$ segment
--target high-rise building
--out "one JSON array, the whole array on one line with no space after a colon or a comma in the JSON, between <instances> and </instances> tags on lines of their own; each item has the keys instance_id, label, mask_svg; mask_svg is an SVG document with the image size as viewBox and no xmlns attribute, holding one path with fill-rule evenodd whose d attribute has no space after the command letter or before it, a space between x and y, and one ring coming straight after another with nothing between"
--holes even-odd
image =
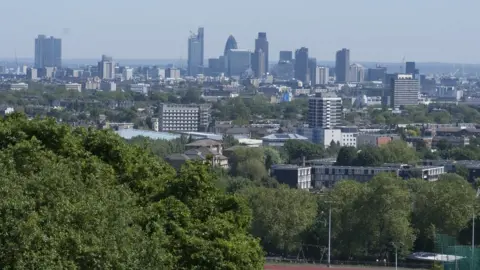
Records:
<instances>
[{"instance_id":1,"label":"high-rise building","mask_svg":"<svg viewBox=\"0 0 480 270\"><path fill-rule=\"evenodd\" d=\"M264 75L268 72L269 68L269 43L267 39L267 36L265 32L259 32L258 37L255 41L254 61L254 65L252 67L256 77L260 77Z\"/></svg>"},{"instance_id":2,"label":"high-rise building","mask_svg":"<svg viewBox=\"0 0 480 270\"><path fill-rule=\"evenodd\" d=\"M349 78L350 58L350 50L343 48L343 49L336 52L336 64L335 68L336 82L339 83L347 83Z\"/></svg>"},{"instance_id":3,"label":"high-rise building","mask_svg":"<svg viewBox=\"0 0 480 270\"><path fill-rule=\"evenodd\" d=\"M327 92L329 93L322 93L318 94L314 97L309 97L308 118L308 123L310 128L317 128L330 129L340 125L340 122L342 114L342 99L335 94Z\"/></svg>"},{"instance_id":4,"label":"high-rise building","mask_svg":"<svg viewBox=\"0 0 480 270\"><path fill-rule=\"evenodd\" d=\"M101 79L112 80L115 78L115 62L114 62L112 57L109 57L105 55L102 55L102 59L98 64L98 74Z\"/></svg>"},{"instance_id":5,"label":"high-rise building","mask_svg":"<svg viewBox=\"0 0 480 270\"><path fill-rule=\"evenodd\" d=\"M416 63L414 62L406 62L406 67L405 71L406 74L410 74L415 75L416 65Z\"/></svg>"},{"instance_id":6,"label":"high-rise building","mask_svg":"<svg viewBox=\"0 0 480 270\"><path fill-rule=\"evenodd\" d=\"M279 56L279 62L282 61L288 61L292 62L293 58L293 52L291 51L280 51Z\"/></svg>"},{"instance_id":7,"label":"high-rise building","mask_svg":"<svg viewBox=\"0 0 480 270\"><path fill-rule=\"evenodd\" d=\"M309 69L309 65L308 48L303 47L301 48L296 50L295 55L295 79L301 81L305 84L309 83L310 79Z\"/></svg>"},{"instance_id":8,"label":"high-rise building","mask_svg":"<svg viewBox=\"0 0 480 270\"><path fill-rule=\"evenodd\" d=\"M238 49L238 46L236 41L233 35L230 35L227 40L225 46L224 52L224 56L227 56L229 50L236 49Z\"/></svg>"},{"instance_id":9,"label":"high-rise building","mask_svg":"<svg viewBox=\"0 0 480 270\"><path fill-rule=\"evenodd\" d=\"M388 68L377 65L376 68L369 68L367 71L367 81L379 81L383 82L385 80L385 76Z\"/></svg>"},{"instance_id":10,"label":"high-rise building","mask_svg":"<svg viewBox=\"0 0 480 270\"><path fill-rule=\"evenodd\" d=\"M195 76L199 74L203 73L204 41L204 28L199 28L197 33L191 33L191 34L188 40L188 70L187 74L190 76Z\"/></svg>"},{"instance_id":11,"label":"high-rise building","mask_svg":"<svg viewBox=\"0 0 480 270\"><path fill-rule=\"evenodd\" d=\"M309 58L308 62L310 82L310 85L316 85L317 80L316 73L317 62L316 58Z\"/></svg>"},{"instance_id":12,"label":"high-rise building","mask_svg":"<svg viewBox=\"0 0 480 270\"><path fill-rule=\"evenodd\" d=\"M398 74L393 78L391 78L390 88L391 92L391 98L390 103L393 108L397 108L401 106L418 105L418 101L420 89L420 84L419 80L415 79L412 74Z\"/></svg>"},{"instance_id":13,"label":"high-rise building","mask_svg":"<svg viewBox=\"0 0 480 270\"><path fill-rule=\"evenodd\" d=\"M365 76L365 69L362 65L355 63L349 66L349 82L359 83L364 82Z\"/></svg>"},{"instance_id":14,"label":"high-rise building","mask_svg":"<svg viewBox=\"0 0 480 270\"><path fill-rule=\"evenodd\" d=\"M252 69L254 73L255 77L259 78L265 75L266 74L265 65L266 65L265 60L265 53L262 49L258 49L260 50L255 51L252 56Z\"/></svg>"},{"instance_id":15,"label":"high-rise building","mask_svg":"<svg viewBox=\"0 0 480 270\"><path fill-rule=\"evenodd\" d=\"M236 41L233 35L230 35L227 40L225 46L223 57L224 63L224 70L227 74L228 72L228 52L233 49L238 49L238 46Z\"/></svg>"},{"instance_id":16,"label":"high-rise building","mask_svg":"<svg viewBox=\"0 0 480 270\"><path fill-rule=\"evenodd\" d=\"M62 64L62 46L61 39L56 38L52 37L48 37L44 35L39 35L35 40L35 68L53 67L60 68Z\"/></svg>"},{"instance_id":17,"label":"high-rise building","mask_svg":"<svg viewBox=\"0 0 480 270\"><path fill-rule=\"evenodd\" d=\"M251 66L251 58L252 54L251 51L247 50L237 49L231 49L228 51L227 60L227 70L228 76L232 77L233 76L240 76L246 72Z\"/></svg>"},{"instance_id":18,"label":"high-rise building","mask_svg":"<svg viewBox=\"0 0 480 270\"><path fill-rule=\"evenodd\" d=\"M323 67L317 66L315 70L316 75L315 76L315 85L324 85L328 84L329 80L329 68L327 67Z\"/></svg>"}]
</instances>

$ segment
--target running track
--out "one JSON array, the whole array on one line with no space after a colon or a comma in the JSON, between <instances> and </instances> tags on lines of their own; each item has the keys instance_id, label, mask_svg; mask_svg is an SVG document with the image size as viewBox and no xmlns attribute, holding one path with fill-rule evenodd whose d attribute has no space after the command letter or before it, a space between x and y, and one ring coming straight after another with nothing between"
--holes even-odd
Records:
<instances>
[{"instance_id":1,"label":"running track","mask_svg":"<svg viewBox=\"0 0 480 270\"><path fill-rule=\"evenodd\" d=\"M324 266L300 266L290 265L292 266L284 265L267 265L263 268L266 270L332 270L332 269ZM333 270L356 270L356 268L340 268L334 267ZM368 270L368 268L367 268L363 268L361 269Z\"/></svg>"}]
</instances>

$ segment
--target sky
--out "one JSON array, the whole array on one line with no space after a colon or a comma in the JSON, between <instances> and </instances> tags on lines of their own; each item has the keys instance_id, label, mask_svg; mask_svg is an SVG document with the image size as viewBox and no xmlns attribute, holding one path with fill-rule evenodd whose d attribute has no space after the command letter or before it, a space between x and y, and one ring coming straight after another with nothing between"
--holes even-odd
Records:
<instances>
[{"instance_id":1,"label":"sky","mask_svg":"<svg viewBox=\"0 0 480 270\"><path fill-rule=\"evenodd\" d=\"M156 0L87 0L77 1L55 0L22 0L22 4L11 0L4 0L2 4L2 23L0 27L0 58L13 58L16 52L18 57L34 57L34 39L39 33L62 38L63 59L97 59L106 54L118 59L187 59L187 40L190 31L195 31L200 26L205 27L205 58L217 57L222 53L229 34L234 35L241 49L253 49L257 32L266 32L270 45L270 59L277 60L279 50L294 50L303 46L309 48L309 55L320 60L333 61L337 50L345 47L351 49L351 61L400 62L404 57L408 61L427 62L480 63L480 49L479 21L476 13L480 8L480 1L476 0L309 0L288 1L284 0L178 0L174 1Z\"/></svg>"}]
</instances>

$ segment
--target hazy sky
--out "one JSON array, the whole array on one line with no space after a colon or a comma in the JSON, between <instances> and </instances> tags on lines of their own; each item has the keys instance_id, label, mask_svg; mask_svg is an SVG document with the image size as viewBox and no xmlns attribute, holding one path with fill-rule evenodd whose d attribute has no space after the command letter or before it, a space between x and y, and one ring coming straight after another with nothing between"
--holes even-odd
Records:
<instances>
[{"instance_id":1,"label":"hazy sky","mask_svg":"<svg viewBox=\"0 0 480 270\"><path fill-rule=\"evenodd\" d=\"M320 60L333 60L335 51L344 47L351 48L351 61L389 61L398 62L405 56L407 60L476 63L480 63L480 43L478 11L480 7L480 0L298 0L294 1L278 0L173 0L83 0L79 1L61 0L25 0L21 1L3 0L2 5L2 19L0 41L0 57L13 57L16 49L18 57L34 57L34 39L39 33L63 38L63 57L67 59L76 58L99 58L102 53L118 58L186 59L187 53L187 40L190 30L196 30L199 25L205 27L205 57L213 57L222 54L227 37L231 34L235 36L240 48L253 49L256 36L259 31L266 31L270 46L270 59L277 60L279 50L292 50L304 46L309 48L310 55Z\"/></svg>"}]
</instances>

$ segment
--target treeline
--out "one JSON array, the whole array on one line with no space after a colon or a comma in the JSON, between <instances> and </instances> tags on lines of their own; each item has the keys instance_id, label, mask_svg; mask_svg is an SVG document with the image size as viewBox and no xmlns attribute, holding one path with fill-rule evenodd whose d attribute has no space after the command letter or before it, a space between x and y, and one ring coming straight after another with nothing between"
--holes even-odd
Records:
<instances>
[{"instance_id":1,"label":"treeline","mask_svg":"<svg viewBox=\"0 0 480 270\"><path fill-rule=\"evenodd\" d=\"M442 233L454 236L466 234L466 238L459 238L459 244L469 244L471 232L470 224L473 211L478 202L475 197L475 192L471 185L458 175L443 175L439 181L431 183L420 179L403 180L392 175L382 174L365 184L347 180L339 183L330 191L324 194L313 194L306 191L295 190L282 186L278 188L256 187L246 187L234 193L246 198L253 212L252 234L260 239L264 250L270 254L285 256L296 256L302 253L307 259L326 260L325 252L328 245L328 211L332 208L332 257L338 260L374 261L379 258L392 259L394 254L394 244L398 248L401 258L413 251L433 251L435 233Z\"/></svg>"}]
</instances>

